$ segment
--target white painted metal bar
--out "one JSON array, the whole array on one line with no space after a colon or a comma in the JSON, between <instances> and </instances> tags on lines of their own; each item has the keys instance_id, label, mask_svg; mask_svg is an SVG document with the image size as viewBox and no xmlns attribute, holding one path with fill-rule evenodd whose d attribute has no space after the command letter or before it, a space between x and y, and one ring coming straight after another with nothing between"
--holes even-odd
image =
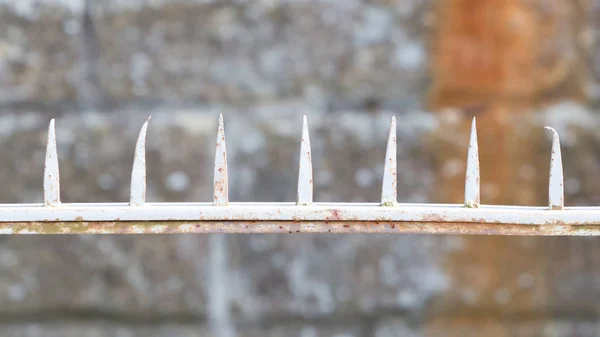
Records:
<instances>
[{"instance_id":1,"label":"white painted metal bar","mask_svg":"<svg viewBox=\"0 0 600 337\"><path fill-rule=\"evenodd\" d=\"M0 207L0 222L20 222L125 221L210 221L335 221L368 222L386 221L391 222L478 223L536 225L558 224L563 225L600 225L600 208L565 208L562 212L550 211L546 208L532 207L516 207L482 206L478 208L466 208L462 205L429 205L417 206L410 204L401 204L391 207L383 207L378 204L368 204L354 205L330 203L315 203L309 207L296 205L292 203L284 204L259 203L253 204L231 203L226 207L219 207L204 203L186 203L152 204L148 203L139 207L131 207L126 204L117 205L97 204L93 206L86 204L63 204L59 207L51 208L40 206L25 206L15 207L6 205Z\"/></svg>"}]
</instances>

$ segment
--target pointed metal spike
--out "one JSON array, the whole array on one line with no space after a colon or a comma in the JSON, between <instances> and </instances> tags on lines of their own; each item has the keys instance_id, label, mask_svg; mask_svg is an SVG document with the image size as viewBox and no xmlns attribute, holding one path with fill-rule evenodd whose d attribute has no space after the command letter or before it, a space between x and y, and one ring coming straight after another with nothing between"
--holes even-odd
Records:
<instances>
[{"instance_id":1,"label":"pointed metal spike","mask_svg":"<svg viewBox=\"0 0 600 337\"><path fill-rule=\"evenodd\" d=\"M553 134L549 179L549 208L553 210L562 210L564 207L564 180L562 160L559 137L557 132L555 129L546 126L545 129L550 130Z\"/></svg>"},{"instance_id":2,"label":"pointed metal spike","mask_svg":"<svg viewBox=\"0 0 600 337\"><path fill-rule=\"evenodd\" d=\"M470 138L467 159L465 185L465 207L474 208L479 207L480 201L480 169L476 123L476 119L473 117Z\"/></svg>"},{"instance_id":3,"label":"pointed metal spike","mask_svg":"<svg viewBox=\"0 0 600 337\"><path fill-rule=\"evenodd\" d=\"M223 117L221 113L219 117L217 134L215 158L214 173L214 186L213 203L217 206L224 206L228 204L228 183L227 160L226 145L224 129Z\"/></svg>"},{"instance_id":4,"label":"pointed metal spike","mask_svg":"<svg viewBox=\"0 0 600 337\"><path fill-rule=\"evenodd\" d=\"M382 185L381 204L385 206L394 206L397 202L397 151L396 128L396 120L393 116L390 123L390 127L385 159L384 170Z\"/></svg>"},{"instance_id":5,"label":"pointed metal spike","mask_svg":"<svg viewBox=\"0 0 600 337\"><path fill-rule=\"evenodd\" d=\"M300 153L299 170L297 193L297 205L310 205L313 201L313 180L312 159L310 141L307 121L307 117L303 115L303 121L301 145Z\"/></svg>"},{"instance_id":6,"label":"pointed metal spike","mask_svg":"<svg viewBox=\"0 0 600 337\"><path fill-rule=\"evenodd\" d=\"M134 154L134 158L131 175L130 196L130 206L142 206L145 204L146 188L146 144L145 146L147 129L151 117L150 115L143 125L140 131L137 141Z\"/></svg>"},{"instance_id":7,"label":"pointed metal spike","mask_svg":"<svg viewBox=\"0 0 600 337\"><path fill-rule=\"evenodd\" d=\"M55 130L55 121L53 118L49 123L44 172L44 206L58 206L60 202L59 167L57 153Z\"/></svg>"}]
</instances>

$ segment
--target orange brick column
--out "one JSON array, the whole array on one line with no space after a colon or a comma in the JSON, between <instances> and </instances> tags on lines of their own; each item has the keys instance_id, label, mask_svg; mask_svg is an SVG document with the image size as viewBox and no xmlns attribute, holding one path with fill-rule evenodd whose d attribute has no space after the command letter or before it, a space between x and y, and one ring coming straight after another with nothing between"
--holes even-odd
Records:
<instances>
[{"instance_id":1,"label":"orange brick column","mask_svg":"<svg viewBox=\"0 0 600 337\"><path fill-rule=\"evenodd\" d=\"M469 128L472 117L477 117L481 166L482 204L543 205L547 203L547 176L549 160L549 140L540 126L531 122L532 113L545 104L564 99L583 100L584 63L582 55L583 5L577 1L559 0L437 0L435 9L436 27L432 43L430 63L432 81L427 105L440 116L440 129L431 136L431 149L435 157L437 186L433 198L440 202L463 203L464 171ZM447 293L435 303L427 334L438 336L515 336L514 328L528 317L547 318L551 315L546 309L550 297L546 272L549 262L544 253L551 239L496 237L457 237L458 247L449 255L446 268L452 283Z\"/></svg>"}]
</instances>

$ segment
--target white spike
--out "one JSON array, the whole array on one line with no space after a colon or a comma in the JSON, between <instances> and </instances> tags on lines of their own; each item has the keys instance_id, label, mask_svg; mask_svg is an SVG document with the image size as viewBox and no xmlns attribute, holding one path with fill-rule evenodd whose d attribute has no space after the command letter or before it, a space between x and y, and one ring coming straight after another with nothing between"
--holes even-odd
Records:
<instances>
[{"instance_id":1,"label":"white spike","mask_svg":"<svg viewBox=\"0 0 600 337\"><path fill-rule=\"evenodd\" d=\"M467 159L465 185L465 207L475 208L479 207L480 201L480 169L476 123L476 119L473 118L472 122L470 138Z\"/></svg>"},{"instance_id":2,"label":"white spike","mask_svg":"<svg viewBox=\"0 0 600 337\"><path fill-rule=\"evenodd\" d=\"M313 180L312 159L310 142L307 121L307 117L303 115L303 121L301 145L300 153L299 170L297 193L297 205L310 205L313 201Z\"/></svg>"},{"instance_id":3,"label":"white spike","mask_svg":"<svg viewBox=\"0 0 600 337\"><path fill-rule=\"evenodd\" d=\"M58 206L60 202L59 166L58 162L55 129L55 121L53 118L49 123L44 172L44 206Z\"/></svg>"},{"instance_id":4,"label":"white spike","mask_svg":"<svg viewBox=\"0 0 600 337\"><path fill-rule=\"evenodd\" d=\"M131 176L130 195L130 206L142 206L145 204L146 188L146 144L145 146L147 129L151 116L144 122L139 134L136 145L135 150Z\"/></svg>"},{"instance_id":5,"label":"white spike","mask_svg":"<svg viewBox=\"0 0 600 337\"><path fill-rule=\"evenodd\" d=\"M549 208L553 210L562 210L564 207L564 181L563 168L559 137L557 132L555 129L546 126L545 129L550 130L553 134L549 179Z\"/></svg>"},{"instance_id":6,"label":"white spike","mask_svg":"<svg viewBox=\"0 0 600 337\"><path fill-rule=\"evenodd\" d=\"M393 116L390 123L389 135L387 145L382 184L381 200L381 204L387 206L392 206L397 204L397 151L396 128L396 120Z\"/></svg>"},{"instance_id":7,"label":"white spike","mask_svg":"<svg viewBox=\"0 0 600 337\"><path fill-rule=\"evenodd\" d=\"M217 206L224 206L228 204L228 183L227 160L226 145L224 128L223 117L221 113L219 117L217 134L215 158L214 171L214 182L213 203Z\"/></svg>"}]
</instances>

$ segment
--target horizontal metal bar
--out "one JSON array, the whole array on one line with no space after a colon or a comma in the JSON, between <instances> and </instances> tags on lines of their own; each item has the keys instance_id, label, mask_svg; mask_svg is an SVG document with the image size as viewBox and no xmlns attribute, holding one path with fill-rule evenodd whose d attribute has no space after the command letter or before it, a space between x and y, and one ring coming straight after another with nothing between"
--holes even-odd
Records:
<instances>
[{"instance_id":1,"label":"horizontal metal bar","mask_svg":"<svg viewBox=\"0 0 600 337\"><path fill-rule=\"evenodd\" d=\"M86 204L63 204L59 207L23 206L14 207L8 205L0 206L0 222L47 222L58 221L63 222L142 221L158 222L163 221L210 221L214 222L227 221L280 221L309 222L313 221L324 222L330 221L387 222L431 222L474 223L533 225L600 225L600 208L566 208L561 211L556 211L534 207L517 207L483 206L476 208L467 208L462 205L442 205L428 204L421 206L410 204L401 204L391 207L370 204L352 205L339 203L315 203L310 207L286 204L256 203L252 204L240 203L231 203L227 206L215 206L205 203L176 203L164 204L160 203L134 207L120 204L99 204L95 206Z\"/></svg>"},{"instance_id":2,"label":"horizontal metal bar","mask_svg":"<svg viewBox=\"0 0 600 337\"><path fill-rule=\"evenodd\" d=\"M449 234L472 235L507 235L530 236L600 236L600 225L533 225L511 224L469 223L435 222L398 222L322 221L301 222L285 221L268 221L264 222L242 221L185 221L143 222L107 221L105 222L34 222L0 223L0 234L172 234L195 233L201 234L222 233L258 234L273 233L287 234L304 233L310 234L325 233L413 234Z\"/></svg>"}]
</instances>

